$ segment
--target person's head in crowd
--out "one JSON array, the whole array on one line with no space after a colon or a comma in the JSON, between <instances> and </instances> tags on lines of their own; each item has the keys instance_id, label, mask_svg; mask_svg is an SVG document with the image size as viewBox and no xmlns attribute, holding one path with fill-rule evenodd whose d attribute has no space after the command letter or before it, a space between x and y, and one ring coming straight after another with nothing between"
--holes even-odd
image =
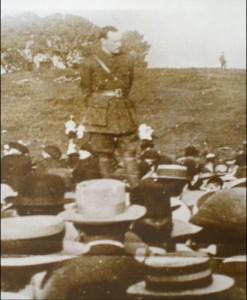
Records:
<instances>
[{"instance_id":1,"label":"person's head in crowd","mask_svg":"<svg viewBox=\"0 0 247 300\"><path fill-rule=\"evenodd\" d=\"M146 178L152 178L152 180L161 184L169 197L175 197L179 196L182 192L184 188L189 182L188 170L187 167L176 164L165 164L163 165L158 165L156 169L154 170L153 170L152 174L146 174L148 175L143 177Z\"/></svg>"},{"instance_id":2,"label":"person's head in crowd","mask_svg":"<svg viewBox=\"0 0 247 300\"><path fill-rule=\"evenodd\" d=\"M76 203L69 205L66 210L58 215L63 219L74 223L75 227L82 233L81 238L81 242L88 243L98 240L115 240L121 242L123 242L125 234L128 230L132 222L140 218L145 214L146 210L143 206L137 205L127 205L126 200L125 183L119 180L107 179L98 179L94 180L89 180L81 182L76 185Z\"/></svg>"},{"instance_id":3,"label":"person's head in crowd","mask_svg":"<svg viewBox=\"0 0 247 300\"><path fill-rule=\"evenodd\" d=\"M146 142L144 141L148 141L152 142L153 140L154 135L154 131L151 127L146 124L141 124L140 126L139 124L138 133L139 137L141 141Z\"/></svg>"},{"instance_id":4,"label":"person's head in crowd","mask_svg":"<svg viewBox=\"0 0 247 300\"><path fill-rule=\"evenodd\" d=\"M170 205L170 201L169 197L166 193L162 184L155 182L151 179L146 179L141 182L140 186L135 188L130 191L130 200L131 204L135 204L142 205L146 207L147 211L146 215L141 219L136 221L133 225L132 229L134 233L138 235L144 242L150 245L160 245L165 243L169 243L172 227L172 210Z\"/></svg>"},{"instance_id":5,"label":"person's head in crowd","mask_svg":"<svg viewBox=\"0 0 247 300\"><path fill-rule=\"evenodd\" d=\"M13 154L26 156L29 155L29 149L21 142L23 141L19 141L17 142L11 142L3 146L3 154L4 156L8 155L12 155Z\"/></svg>"},{"instance_id":6,"label":"person's head in crowd","mask_svg":"<svg viewBox=\"0 0 247 300\"><path fill-rule=\"evenodd\" d=\"M37 290L33 283L34 275L43 278L43 272L52 269L55 265L78 256L85 254L89 249L86 245L74 242L69 244L63 240L66 228L64 222L59 218L55 216L30 216L1 219L1 227L3 230L1 237L1 291L18 292L30 295L30 299L41 299L36 292ZM3 298L6 299L29 299L16 295L15 298Z\"/></svg>"},{"instance_id":7,"label":"person's head in crowd","mask_svg":"<svg viewBox=\"0 0 247 300\"><path fill-rule=\"evenodd\" d=\"M100 37L101 47L102 49L106 54L113 55L119 54L121 49L122 43L121 41L122 37L122 36L116 27L110 26L105 26L107 27L103 27L100 32Z\"/></svg>"},{"instance_id":8,"label":"person's head in crowd","mask_svg":"<svg viewBox=\"0 0 247 300\"><path fill-rule=\"evenodd\" d=\"M140 156L140 158L138 164L141 176L141 177L148 173L152 168L156 166L156 163L159 158L159 152L154 148L148 148L142 152Z\"/></svg>"},{"instance_id":9,"label":"person's head in crowd","mask_svg":"<svg viewBox=\"0 0 247 300\"><path fill-rule=\"evenodd\" d=\"M57 145L46 145L48 146L43 146L42 149L42 154L43 158L47 159L51 159L60 160L62 156L62 153L60 149Z\"/></svg>"},{"instance_id":10,"label":"person's head in crowd","mask_svg":"<svg viewBox=\"0 0 247 300\"><path fill-rule=\"evenodd\" d=\"M150 149L154 149L155 146L153 140L141 140L140 149L142 152L143 152Z\"/></svg>"},{"instance_id":11,"label":"person's head in crowd","mask_svg":"<svg viewBox=\"0 0 247 300\"><path fill-rule=\"evenodd\" d=\"M10 185L12 189L19 192L22 188L24 180L27 175L31 174L32 170L32 165L31 158L28 156L17 154L13 154L11 155L7 155L2 157L1 160L1 183L4 183Z\"/></svg>"},{"instance_id":12,"label":"person's head in crowd","mask_svg":"<svg viewBox=\"0 0 247 300\"><path fill-rule=\"evenodd\" d=\"M203 190L208 191L212 191L210 190L214 191L221 190L223 186L224 182L220 177L221 176L215 175L212 176L207 180L205 182L201 187L200 189Z\"/></svg>"},{"instance_id":13,"label":"person's head in crowd","mask_svg":"<svg viewBox=\"0 0 247 300\"><path fill-rule=\"evenodd\" d=\"M213 153L207 153L206 156L206 161L209 161L207 162L211 161L215 161L216 159L216 155Z\"/></svg>"},{"instance_id":14,"label":"person's head in crowd","mask_svg":"<svg viewBox=\"0 0 247 300\"><path fill-rule=\"evenodd\" d=\"M187 157L198 157L200 152L199 151L197 147L193 145L188 145L185 149L185 151L184 156Z\"/></svg>"},{"instance_id":15,"label":"person's head in crowd","mask_svg":"<svg viewBox=\"0 0 247 300\"><path fill-rule=\"evenodd\" d=\"M87 141L83 141L80 146L79 155L81 160L85 159L92 156L95 157L96 155L96 154L93 150L93 148L91 144Z\"/></svg>"},{"instance_id":16,"label":"person's head in crowd","mask_svg":"<svg viewBox=\"0 0 247 300\"><path fill-rule=\"evenodd\" d=\"M243 141L242 145L242 149L241 150L235 158L235 164L240 167L245 167L246 165L246 141Z\"/></svg>"},{"instance_id":17,"label":"person's head in crowd","mask_svg":"<svg viewBox=\"0 0 247 300\"><path fill-rule=\"evenodd\" d=\"M71 202L65 199L64 200L65 189L65 185L64 181L60 176L49 174L29 174L24 180L22 188L17 197L10 197L6 198L6 202L13 204L17 211L20 216L33 215L56 215L64 209L64 204Z\"/></svg>"},{"instance_id":18,"label":"person's head in crowd","mask_svg":"<svg viewBox=\"0 0 247 300\"><path fill-rule=\"evenodd\" d=\"M184 159L180 161L180 164L186 167L187 167L187 172L189 177L192 178L196 175L199 174L202 169L202 165L200 163L195 157L189 156L190 157L185 157Z\"/></svg>"},{"instance_id":19,"label":"person's head in crowd","mask_svg":"<svg viewBox=\"0 0 247 300\"><path fill-rule=\"evenodd\" d=\"M198 211L192 216L190 221L194 224L203 227L203 243L216 244L218 249L217 255L222 256L228 256L242 254L246 254L246 189L243 187L234 188L216 191L211 191L201 196L197 202Z\"/></svg>"},{"instance_id":20,"label":"person's head in crowd","mask_svg":"<svg viewBox=\"0 0 247 300\"><path fill-rule=\"evenodd\" d=\"M163 165L172 164L173 162L173 160L168 155L164 154L163 155L160 151L159 153L159 157L156 161L155 163L156 167L155 167L157 170L158 165Z\"/></svg>"},{"instance_id":21,"label":"person's head in crowd","mask_svg":"<svg viewBox=\"0 0 247 300\"><path fill-rule=\"evenodd\" d=\"M80 161L80 162L75 168L72 173L72 179L74 183L78 183L83 181L102 178L102 174L101 174L98 162L92 157L88 157L88 158L81 160Z\"/></svg>"},{"instance_id":22,"label":"person's head in crowd","mask_svg":"<svg viewBox=\"0 0 247 300\"><path fill-rule=\"evenodd\" d=\"M76 138L76 124L74 118L74 117L72 114L70 117L70 120L65 123L65 132L69 139L71 139Z\"/></svg>"}]
</instances>

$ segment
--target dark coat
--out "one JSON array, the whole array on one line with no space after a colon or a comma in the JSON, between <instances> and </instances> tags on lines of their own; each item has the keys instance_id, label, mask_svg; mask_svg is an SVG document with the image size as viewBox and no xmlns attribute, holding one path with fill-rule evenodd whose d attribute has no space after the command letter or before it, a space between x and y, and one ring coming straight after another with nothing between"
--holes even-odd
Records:
<instances>
[{"instance_id":1,"label":"dark coat","mask_svg":"<svg viewBox=\"0 0 247 300\"><path fill-rule=\"evenodd\" d=\"M83 116L83 123L86 127L86 131L92 132L116 134L129 133L136 131L136 123L135 106L131 99L129 99L129 95L133 79L133 63L129 56L122 54L110 56L106 54L101 50L96 56L111 70L110 75L105 71L94 56L93 56L82 64L80 68L81 78L81 87L84 101ZM119 98L102 95L104 91L113 91L117 89L122 89L123 96Z\"/></svg>"}]
</instances>

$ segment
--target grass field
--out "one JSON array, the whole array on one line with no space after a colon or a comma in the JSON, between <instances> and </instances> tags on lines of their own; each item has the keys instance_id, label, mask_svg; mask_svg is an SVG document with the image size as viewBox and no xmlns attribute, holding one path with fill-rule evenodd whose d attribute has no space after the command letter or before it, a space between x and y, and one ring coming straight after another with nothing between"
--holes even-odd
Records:
<instances>
[{"instance_id":1,"label":"grass field","mask_svg":"<svg viewBox=\"0 0 247 300\"><path fill-rule=\"evenodd\" d=\"M226 146L237 148L246 137L246 70L196 69L157 69L137 70L131 97L136 103L140 123L144 122L154 127L157 138L155 142L159 150L170 155L177 155L182 153L185 146L189 143L194 143L202 149L207 141L209 149L213 150L221 146ZM1 116L2 144L11 141L20 139L30 142L31 153L35 158L40 152L40 146L44 143L57 143L65 152L67 143L67 139L64 132L64 124L72 113L78 123L81 118L80 102L81 94L76 72L69 70L64 71L46 70L42 71L20 72L1 76ZM58 82L54 80L65 75L71 81Z\"/></svg>"}]
</instances>

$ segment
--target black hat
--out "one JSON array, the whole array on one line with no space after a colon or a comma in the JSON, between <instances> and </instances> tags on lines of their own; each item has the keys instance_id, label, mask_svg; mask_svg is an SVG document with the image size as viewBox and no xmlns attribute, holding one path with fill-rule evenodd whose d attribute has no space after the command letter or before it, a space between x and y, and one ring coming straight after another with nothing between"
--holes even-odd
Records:
<instances>
[{"instance_id":1,"label":"black hat","mask_svg":"<svg viewBox=\"0 0 247 300\"><path fill-rule=\"evenodd\" d=\"M157 150L153 149L148 149L141 154L141 159L146 160L146 159L151 160L155 160L159 159L159 152Z\"/></svg>"},{"instance_id":2,"label":"black hat","mask_svg":"<svg viewBox=\"0 0 247 300\"><path fill-rule=\"evenodd\" d=\"M6 202L14 204L18 211L21 215L30 214L42 214L42 210L44 214L55 214L63 210L63 205L72 201L64 199L65 189L65 185L64 181L60 176L49 174L31 174L26 177L22 189L17 197L10 197L6 198Z\"/></svg>"},{"instance_id":3,"label":"black hat","mask_svg":"<svg viewBox=\"0 0 247 300\"><path fill-rule=\"evenodd\" d=\"M62 155L62 153L59 147L55 145L49 145L44 147L43 146L43 150L47 153L53 158L56 159L60 159Z\"/></svg>"},{"instance_id":4,"label":"black hat","mask_svg":"<svg viewBox=\"0 0 247 300\"><path fill-rule=\"evenodd\" d=\"M80 150L84 150L89 152L92 153L93 153L93 149L91 144L89 142L85 141L82 143L81 142L80 149Z\"/></svg>"},{"instance_id":5,"label":"black hat","mask_svg":"<svg viewBox=\"0 0 247 300\"><path fill-rule=\"evenodd\" d=\"M73 182L77 183L88 180L94 179L98 179L102 178L102 177L99 166L98 159L93 157L88 157L87 159L81 160L80 161L76 168L73 170L72 175Z\"/></svg>"},{"instance_id":6,"label":"black hat","mask_svg":"<svg viewBox=\"0 0 247 300\"><path fill-rule=\"evenodd\" d=\"M186 147L185 150L185 156L192 156L197 157L199 155L199 151L196 146L192 145L190 145Z\"/></svg>"}]
</instances>

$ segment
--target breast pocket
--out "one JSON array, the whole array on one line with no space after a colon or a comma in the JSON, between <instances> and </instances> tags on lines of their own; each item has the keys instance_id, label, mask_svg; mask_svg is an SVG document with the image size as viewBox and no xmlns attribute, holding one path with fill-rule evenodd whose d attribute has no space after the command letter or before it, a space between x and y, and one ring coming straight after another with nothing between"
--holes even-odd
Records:
<instances>
[{"instance_id":1,"label":"breast pocket","mask_svg":"<svg viewBox=\"0 0 247 300\"><path fill-rule=\"evenodd\" d=\"M88 102L87 110L86 111L86 115L87 123L90 125L103 126L107 126L107 115L109 102L109 98L103 95L94 95Z\"/></svg>"}]
</instances>

